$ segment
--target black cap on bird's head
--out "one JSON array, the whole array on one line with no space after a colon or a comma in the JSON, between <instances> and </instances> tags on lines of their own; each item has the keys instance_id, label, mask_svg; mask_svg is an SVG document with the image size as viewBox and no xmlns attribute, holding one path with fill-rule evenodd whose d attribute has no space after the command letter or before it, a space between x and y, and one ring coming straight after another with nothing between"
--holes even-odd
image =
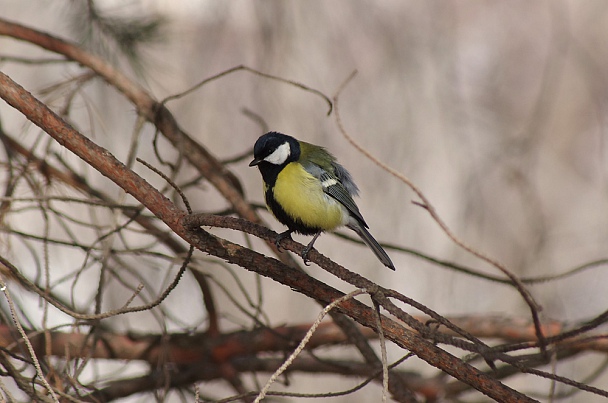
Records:
<instances>
[{"instance_id":1,"label":"black cap on bird's head","mask_svg":"<svg viewBox=\"0 0 608 403\"><path fill-rule=\"evenodd\" d=\"M263 162L275 165L281 165L298 159L300 154L300 147L298 141L293 137L277 132L269 132L259 137L254 146L254 159L250 162L249 166L256 166Z\"/></svg>"}]
</instances>

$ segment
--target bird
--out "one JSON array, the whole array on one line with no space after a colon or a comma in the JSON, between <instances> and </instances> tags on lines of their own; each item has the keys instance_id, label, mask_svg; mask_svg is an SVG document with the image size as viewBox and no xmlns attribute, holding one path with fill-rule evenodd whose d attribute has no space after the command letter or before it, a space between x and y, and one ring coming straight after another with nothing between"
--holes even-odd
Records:
<instances>
[{"instance_id":1,"label":"bird","mask_svg":"<svg viewBox=\"0 0 608 403\"><path fill-rule=\"evenodd\" d=\"M269 210L279 222L285 225L288 229L277 236L275 243L278 248L282 239L290 238L293 232L305 235L313 235L312 241L302 250L302 258L307 264L307 256L321 233L345 226L356 232L371 249L382 263L390 269L395 270L395 266L385 251L369 232L367 224L352 197L358 196L359 191L350 174L336 159L332 154L323 147L300 141L293 137L276 131L271 131L259 137L255 143L253 153L254 159L249 163L250 167L257 166L262 176L265 201Z\"/></svg>"}]
</instances>

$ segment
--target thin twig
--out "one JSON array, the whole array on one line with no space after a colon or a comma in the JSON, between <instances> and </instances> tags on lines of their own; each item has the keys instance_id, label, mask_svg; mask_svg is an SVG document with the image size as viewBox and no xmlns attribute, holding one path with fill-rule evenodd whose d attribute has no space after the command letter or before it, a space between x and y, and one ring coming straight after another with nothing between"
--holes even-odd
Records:
<instances>
[{"instance_id":1,"label":"thin twig","mask_svg":"<svg viewBox=\"0 0 608 403\"><path fill-rule=\"evenodd\" d=\"M345 301L367 292L365 289L358 289L337 299L325 307L297 347L285 361L273 374L259 393L254 402L255 403L259 403L265 396L271 386L278 377L290 366L293 361L302 351L326 315L335 307Z\"/></svg>"},{"instance_id":2,"label":"thin twig","mask_svg":"<svg viewBox=\"0 0 608 403\"><path fill-rule=\"evenodd\" d=\"M372 300L373 304L377 315L376 314L377 328L377 332L379 339L381 351L382 363L382 373L383 377L382 382L383 387L382 396L382 402L386 402L388 397L389 378L388 367L388 361L386 348L386 344L382 327L382 321L380 311L380 305L373 297Z\"/></svg>"},{"instance_id":3,"label":"thin twig","mask_svg":"<svg viewBox=\"0 0 608 403\"><path fill-rule=\"evenodd\" d=\"M0 275L0 289L5 295L10 311L13 322L21 336L22 339L26 346L31 358L37 374L44 386L45 386L54 402L59 403L59 400L54 390L48 382L45 377L32 345L17 316L17 315L14 303L11 297L6 284L2 275Z\"/></svg>"},{"instance_id":4,"label":"thin twig","mask_svg":"<svg viewBox=\"0 0 608 403\"><path fill-rule=\"evenodd\" d=\"M299 88L305 91L310 92L319 96L327 102L329 109L327 115L331 114L333 108L331 99L320 91L293 80L286 79L279 76L268 74L244 65L239 65L223 71L217 74L207 78L194 85L189 89L165 98L159 103L164 104L170 101L183 97L195 91L208 83L229 75L238 71L246 71L264 78L288 84Z\"/></svg>"}]
</instances>

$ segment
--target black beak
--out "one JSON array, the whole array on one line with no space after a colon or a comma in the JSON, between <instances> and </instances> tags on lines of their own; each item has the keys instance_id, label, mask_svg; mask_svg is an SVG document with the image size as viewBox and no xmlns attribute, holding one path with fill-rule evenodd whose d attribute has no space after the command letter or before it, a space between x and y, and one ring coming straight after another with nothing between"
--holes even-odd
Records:
<instances>
[{"instance_id":1,"label":"black beak","mask_svg":"<svg viewBox=\"0 0 608 403\"><path fill-rule=\"evenodd\" d=\"M251 167L255 166L259 164L263 161L263 158L256 158L249 163L249 167Z\"/></svg>"}]
</instances>

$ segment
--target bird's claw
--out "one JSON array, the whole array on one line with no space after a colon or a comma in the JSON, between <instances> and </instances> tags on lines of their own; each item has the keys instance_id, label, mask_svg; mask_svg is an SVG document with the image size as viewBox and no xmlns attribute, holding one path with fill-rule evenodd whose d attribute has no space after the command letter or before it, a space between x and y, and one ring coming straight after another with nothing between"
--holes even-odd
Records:
<instances>
[{"instance_id":1,"label":"bird's claw","mask_svg":"<svg viewBox=\"0 0 608 403\"><path fill-rule=\"evenodd\" d=\"M308 245L304 247L301 253L301 256L305 265L309 266L308 254L313 248L314 242L320 233L318 233ZM279 234L275 239L275 245L280 252L281 248L280 244L283 239L288 239L292 240L291 233L294 231L288 230Z\"/></svg>"},{"instance_id":2,"label":"bird's claw","mask_svg":"<svg viewBox=\"0 0 608 403\"><path fill-rule=\"evenodd\" d=\"M301 256L305 265L308 266L310 266L309 261L307 257L312 248L312 245L307 245L309 246L304 247L302 251Z\"/></svg>"},{"instance_id":3,"label":"bird's claw","mask_svg":"<svg viewBox=\"0 0 608 403\"><path fill-rule=\"evenodd\" d=\"M275 245L279 251L281 251L281 247L280 244L283 239L292 239L291 236L291 231L288 230L279 234L278 235L275 240Z\"/></svg>"}]
</instances>

